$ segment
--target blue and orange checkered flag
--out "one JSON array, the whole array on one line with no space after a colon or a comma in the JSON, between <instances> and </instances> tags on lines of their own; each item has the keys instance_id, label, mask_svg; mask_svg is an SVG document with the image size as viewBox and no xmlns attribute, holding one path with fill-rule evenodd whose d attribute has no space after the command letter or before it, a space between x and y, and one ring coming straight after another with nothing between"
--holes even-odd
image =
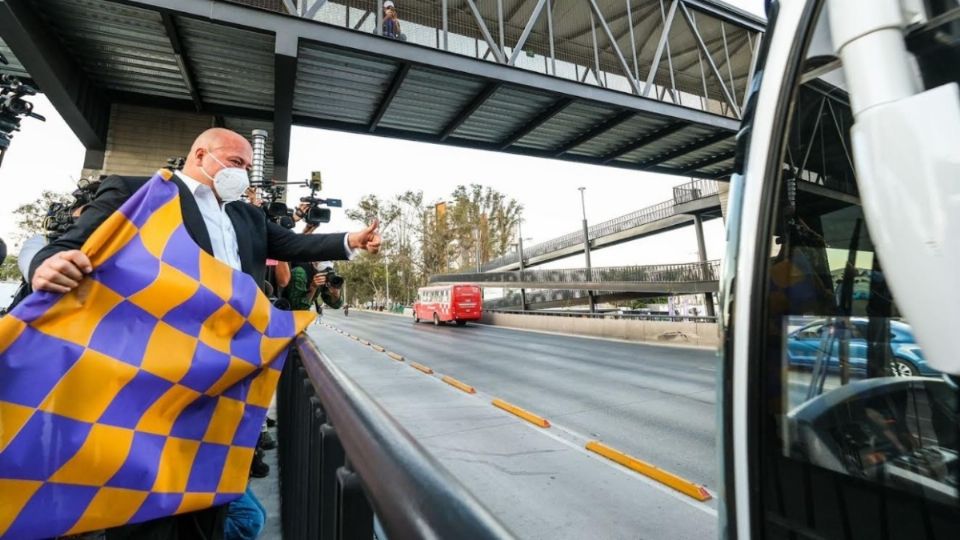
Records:
<instances>
[{"instance_id":1,"label":"blue and orange checkered flag","mask_svg":"<svg viewBox=\"0 0 960 540\"><path fill-rule=\"evenodd\" d=\"M276 310L251 277L217 260L199 248L184 229L178 189L167 171L159 172L93 233L82 248L95 269L69 294L35 292L0 321L0 538L41 538L97 530L206 508L238 498L245 490L254 449L290 343L314 318L310 313Z\"/></svg>"}]
</instances>

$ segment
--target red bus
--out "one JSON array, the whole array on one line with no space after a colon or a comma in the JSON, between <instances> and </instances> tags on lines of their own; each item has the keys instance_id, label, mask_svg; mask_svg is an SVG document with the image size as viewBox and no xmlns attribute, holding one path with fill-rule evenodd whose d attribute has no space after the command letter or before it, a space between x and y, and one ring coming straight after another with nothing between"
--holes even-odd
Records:
<instances>
[{"instance_id":1,"label":"red bus","mask_svg":"<svg viewBox=\"0 0 960 540\"><path fill-rule=\"evenodd\" d=\"M435 325L452 321L462 326L468 321L480 320L482 312L482 297L480 287L473 285L448 285L419 288L418 296L413 308L414 321L432 320Z\"/></svg>"}]
</instances>

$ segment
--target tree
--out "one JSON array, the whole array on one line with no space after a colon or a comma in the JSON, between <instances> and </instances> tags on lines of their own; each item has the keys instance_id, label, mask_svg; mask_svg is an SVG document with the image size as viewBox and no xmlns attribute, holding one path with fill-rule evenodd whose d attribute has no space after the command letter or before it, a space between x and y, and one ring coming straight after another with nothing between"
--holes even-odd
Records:
<instances>
[{"instance_id":1,"label":"tree","mask_svg":"<svg viewBox=\"0 0 960 540\"><path fill-rule=\"evenodd\" d=\"M7 257L0 266L0 281L19 281L22 277L18 264L18 259L16 255L8 255Z\"/></svg>"},{"instance_id":2,"label":"tree","mask_svg":"<svg viewBox=\"0 0 960 540\"><path fill-rule=\"evenodd\" d=\"M504 254L516 237L516 226L522 208L517 201L489 187L473 184L469 186L458 186L448 200L425 204L422 191L408 191L386 199L373 194L363 197L357 207L345 212L349 218L367 223L379 216L384 243L379 256L363 256L337 267L348 282L348 298L351 303L384 302L387 298L386 283L389 272L390 300L408 303L414 299L418 288L426 284L431 275L474 270L478 264Z\"/></svg>"},{"instance_id":3,"label":"tree","mask_svg":"<svg viewBox=\"0 0 960 540\"><path fill-rule=\"evenodd\" d=\"M17 231L15 235L15 244L20 244L24 240L34 235L44 232L44 220L51 205L56 203L63 204L69 204L73 198L67 194L44 190L39 198L33 202L21 205L12 212L16 217Z\"/></svg>"}]
</instances>

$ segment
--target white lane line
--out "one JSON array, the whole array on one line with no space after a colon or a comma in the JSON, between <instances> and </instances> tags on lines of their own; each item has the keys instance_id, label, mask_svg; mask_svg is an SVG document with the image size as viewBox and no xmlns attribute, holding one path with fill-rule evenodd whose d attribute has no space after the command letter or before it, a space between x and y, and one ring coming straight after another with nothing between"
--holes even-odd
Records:
<instances>
[{"instance_id":1,"label":"white lane line","mask_svg":"<svg viewBox=\"0 0 960 540\"><path fill-rule=\"evenodd\" d=\"M526 427L545 436L549 437L590 458L634 479L638 480L672 498L682 502L690 507L695 508L715 518L718 518L718 511L709 505L696 501L652 479L613 462L586 449L586 448L549 431L524 423ZM579 438L580 436L568 429L560 427L554 424L553 428L557 428ZM713 500L717 500L717 495L714 491L707 489L713 498Z\"/></svg>"}]
</instances>

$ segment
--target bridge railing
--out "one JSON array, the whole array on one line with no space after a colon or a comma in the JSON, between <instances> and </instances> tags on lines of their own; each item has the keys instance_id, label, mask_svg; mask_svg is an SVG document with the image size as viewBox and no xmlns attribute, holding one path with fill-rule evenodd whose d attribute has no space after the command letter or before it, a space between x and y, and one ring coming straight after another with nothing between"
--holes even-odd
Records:
<instances>
[{"instance_id":1,"label":"bridge railing","mask_svg":"<svg viewBox=\"0 0 960 540\"><path fill-rule=\"evenodd\" d=\"M546 310L526 311L517 309L493 308L488 309L484 307L485 311L497 313L575 318L611 319L616 320L633 320L675 322L693 322L710 323L717 322L717 316L677 316L653 314L639 314L612 312L604 312L594 313L579 311L550 311Z\"/></svg>"},{"instance_id":2,"label":"bridge railing","mask_svg":"<svg viewBox=\"0 0 960 540\"><path fill-rule=\"evenodd\" d=\"M486 284L495 283L514 284L518 283L529 284L533 288L546 283L580 285L587 283L681 283L714 281L718 279L720 261L716 260L702 263L691 263L677 264L586 268L467 273L434 275L430 277L429 283L465 282Z\"/></svg>"},{"instance_id":3,"label":"bridge railing","mask_svg":"<svg viewBox=\"0 0 960 540\"><path fill-rule=\"evenodd\" d=\"M718 194L718 185L716 181L705 179L695 179L690 182L677 186L673 187L673 199L676 205L691 202Z\"/></svg>"},{"instance_id":4,"label":"bridge railing","mask_svg":"<svg viewBox=\"0 0 960 540\"><path fill-rule=\"evenodd\" d=\"M374 514L388 538L467 538L488 539L511 538L510 532L370 396L319 351L316 344L308 337L300 337L284 369L278 392L277 407L283 536L289 540L374 538Z\"/></svg>"},{"instance_id":5,"label":"bridge railing","mask_svg":"<svg viewBox=\"0 0 960 540\"><path fill-rule=\"evenodd\" d=\"M588 227L588 235L592 241L598 238L624 231L663 219L674 216L674 202L670 200L647 207ZM575 231L529 247L524 247L524 256L525 260L548 254L564 249L583 244L583 231ZM519 253L515 251L484 263L481 267L482 271L487 271L509 265L517 264L519 260Z\"/></svg>"},{"instance_id":6,"label":"bridge railing","mask_svg":"<svg viewBox=\"0 0 960 540\"><path fill-rule=\"evenodd\" d=\"M403 39L407 42L654 99L735 118L739 116L747 82L752 72L764 22L726 6L700 0L677 0L673 2L605 2L597 0L569 3L560 13L549 0L519 0L494 3L469 0L464 2L408 0L397 5ZM361 32L381 34L382 22L381 0L227 0L233 2L290 14ZM655 38L655 47L647 46Z\"/></svg>"}]
</instances>

